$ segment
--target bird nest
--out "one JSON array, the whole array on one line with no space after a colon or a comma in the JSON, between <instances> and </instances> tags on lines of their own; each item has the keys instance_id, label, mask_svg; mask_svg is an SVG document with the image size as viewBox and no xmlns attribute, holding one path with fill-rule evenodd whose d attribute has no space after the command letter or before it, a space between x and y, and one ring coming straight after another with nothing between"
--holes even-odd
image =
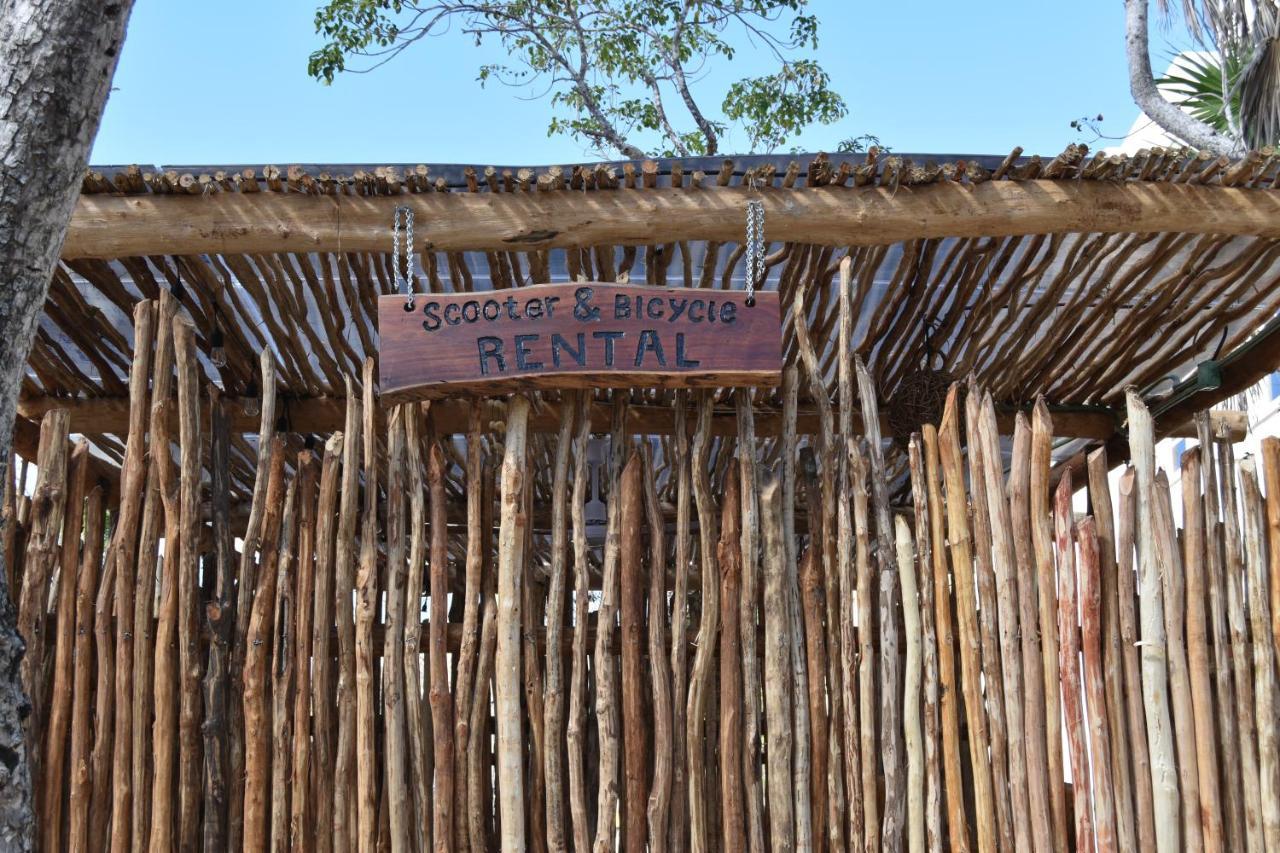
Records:
<instances>
[{"instance_id":1,"label":"bird nest","mask_svg":"<svg viewBox=\"0 0 1280 853\"><path fill-rule=\"evenodd\" d=\"M924 424L940 422L948 390L954 379L950 375L942 371L924 368L912 371L904 376L887 405L887 417L891 432L899 443L905 446L912 434L919 431Z\"/></svg>"}]
</instances>

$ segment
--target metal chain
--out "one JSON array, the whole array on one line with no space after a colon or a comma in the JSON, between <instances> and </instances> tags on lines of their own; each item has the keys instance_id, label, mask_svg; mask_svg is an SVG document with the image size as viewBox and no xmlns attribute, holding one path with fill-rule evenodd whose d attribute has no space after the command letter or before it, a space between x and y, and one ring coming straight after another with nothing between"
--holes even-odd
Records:
<instances>
[{"instance_id":1,"label":"metal chain","mask_svg":"<svg viewBox=\"0 0 1280 853\"><path fill-rule=\"evenodd\" d=\"M414 297L410 290L410 274L414 241L413 233L414 215L412 208L405 206L399 206L395 208L393 222L393 263L397 290L406 297L405 310L411 312L414 308ZM403 224L406 234L406 243L402 261L400 242L400 231Z\"/></svg>"},{"instance_id":2,"label":"metal chain","mask_svg":"<svg viewBox=\"0 0 1280 853\"><path fill-rule=\"evenodd\" d=\"M747 307L755 305L755 290L758 283L762 283L765 275L764 240L764 208L761 200L753 199L747 203L746 244Z\"/></svg>"}]
</instances>

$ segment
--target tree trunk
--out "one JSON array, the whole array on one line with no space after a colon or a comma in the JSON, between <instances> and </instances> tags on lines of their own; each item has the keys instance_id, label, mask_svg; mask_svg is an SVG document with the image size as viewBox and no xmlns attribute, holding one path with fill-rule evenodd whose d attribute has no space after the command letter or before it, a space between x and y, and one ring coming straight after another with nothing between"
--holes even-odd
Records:
<instances>
[{"instance_id":1,"label":"tree trunk","mask_svg":"<svg viewBox=\"0 0 1280 853\"><path fill-rule=\"evenodd\" d=\"M133 0L103 4L86 0L5 0L0 5L0 158L6 174L22 177L0 186L0 274L7 291L0 305L0 473L7 478L18 389L53 270L58 257L117 61ZM33 820L28 756L21 723L29 707L16 674L25 647L15 630L16 614L4 579L0 576L0 671L6 674L0 681L0 848L26 850L33 844Z\"/></svg>"}]
</instances>

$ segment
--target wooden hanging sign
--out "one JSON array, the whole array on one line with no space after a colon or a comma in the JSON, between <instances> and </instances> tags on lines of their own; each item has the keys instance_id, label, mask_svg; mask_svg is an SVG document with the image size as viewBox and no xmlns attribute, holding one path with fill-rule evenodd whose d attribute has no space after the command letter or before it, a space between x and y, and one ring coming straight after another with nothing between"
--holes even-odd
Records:
<instances>
[{"instance_id":1,"label":"wooden hanging sign","mask_svg":"<svg viewBox=\"0 0 1280 853\"><path fill-rule=\"evenodd\" d=\"M455 394L497 394L539 388L771 386L781 382L781 331L778 293L761 291L749 307L746 292L581 282L482 292L415 295L410 310L405 295L379 296L381 398L390 403Z\"/></svg>"}]
</instances>

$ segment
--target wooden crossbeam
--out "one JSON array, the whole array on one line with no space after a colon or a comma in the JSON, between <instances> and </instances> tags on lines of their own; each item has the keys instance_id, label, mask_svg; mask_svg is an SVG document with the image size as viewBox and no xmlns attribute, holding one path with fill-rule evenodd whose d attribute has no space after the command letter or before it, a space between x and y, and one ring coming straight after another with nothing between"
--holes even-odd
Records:
<instances>
[{"instance_id":1,"label":"wooden crossbeam","mask_svg":"<svg viewBox=\"0 0 1280 853\"><path fill-rule=\"evenodd\" d=\"M70 411L70 431L83 434L124 434L128 424L128 399L121 397L74 399L49 397L20 400L19 415L36 422L51 408L66 408ZM279 408L288 431L298 433L324 433L342 429L346 403L340 398L279 398ZM1115 435L1118 422L1112 413L1104 409L1080 411L1068 408L1053 410L1055 434L1064 437L1106 440ZM668 435L674 431L674 411L668 406L636 405L629 407L628 431L634 434ZM468 430L469 404L465 399L433 402L431 412L435 428L443 433L463 433ZM232 414L231 429L242 432L257 432L260 419L246 398L225 398ZM531 413L530 430L541 433L557 432L560 420L559 404L544 404ZM1213 412L1214 419L1225 424L1237 440L1244 437L1248 422L1243 412ZM759 436L776 436L781 432L781 413L762 412L757 415L756 430ZM486 430L501 430L506 407L499 401L486 401L483 420ZM736 415L731 408L714 414L712 430L715 435L736 435ZM611 413L608 404L593 404L591 411L593 431L603 433L610 430ZM818 414L808 409L799 412L798 430L805 435L818 431ZM1012 434L1014 411L1007 409L998 414L998 422L1002 433ZM1184 422L1168 435L1194 436L1194 425ZM893 435L888 421L882 419L881 428L884 435ZM854 415L854 432L863 431L860 415Z\"/></svg>"},{"instance_id":2,"label":"wooden crossbeam","mask_svg":"<svg viewBox=\"0 0 1280 853\"><path fill-rule=\"evenodd\" d=\"M177 254L387 251L394 207L406 205L415 211L420 241L415 248L452 251L651 244L694 239L740 241L746 201L756 197L765 205L767 239L829 245L875 245L919 238L1005 236L1071 232L1134 233L1165 232L1280 237L1280 194L1261 190L1173 183L1032 180L986 182L975 185L942 182L920 186L751 190L741 187L598 191L593 192L425 193L378 196L224 192L205 195L85 195L79 199L62 252L65 259Z\"/></svg>"}]
</instances>

